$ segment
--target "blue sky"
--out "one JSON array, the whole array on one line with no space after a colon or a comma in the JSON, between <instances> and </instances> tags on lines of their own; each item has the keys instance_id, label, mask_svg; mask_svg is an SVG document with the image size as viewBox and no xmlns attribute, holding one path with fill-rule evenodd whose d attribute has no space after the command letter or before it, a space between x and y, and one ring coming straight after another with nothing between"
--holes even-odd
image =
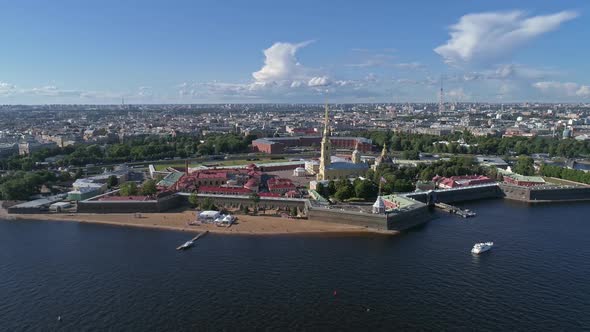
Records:
<instances>
[{"instance_id":1,"label":"blue sky","mask_svg":"<svg viewBox=\"0 0 590 332\"><path fill-rule=\"evenodd\" d=\"M588 61L590 28L590 1L472 1L115 1L23 1L0 2L0 104L84 103L120 103L122 97L129 103L288 102L402 102L438 100L439 78L444 77L446 101L555 101L590 102L590 65Z\"/></svg>"}]
</instances>

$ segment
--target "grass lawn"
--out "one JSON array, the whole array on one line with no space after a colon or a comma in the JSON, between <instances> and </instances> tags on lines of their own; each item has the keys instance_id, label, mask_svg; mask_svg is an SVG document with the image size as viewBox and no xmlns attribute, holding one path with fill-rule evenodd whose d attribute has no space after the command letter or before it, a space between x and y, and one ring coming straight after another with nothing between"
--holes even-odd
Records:
<instances>
[{"instance_id":1,"label":"grass lawn","mask_svg":"<svg viewBox=\"0 0 590 332\"><path fill-rule=\"evenodd\" d=\"M221 166L236 166L247 165L253 163L257 164L266 163L273 163L284 162L288 160L284 158L278 159L262 158L258 158L260 159L255 161L243 159L237 160L213 160L208 162L202 163L189 163L189 167L196 167L202 165L213 165L213 164ZM154 165L155 169L158 171L165 171L166 167L181 168L185 167L184 161L173 161L175 162L158 164Z\"/></svg>"}]
</instances>

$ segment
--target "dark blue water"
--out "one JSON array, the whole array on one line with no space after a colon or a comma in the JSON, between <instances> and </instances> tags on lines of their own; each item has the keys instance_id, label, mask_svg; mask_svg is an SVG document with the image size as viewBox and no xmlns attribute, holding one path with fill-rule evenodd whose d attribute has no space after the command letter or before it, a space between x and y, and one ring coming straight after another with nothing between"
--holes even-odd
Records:
<instances>
[{"instance_id":1,"label":"dark blue water","mask_svg":"<svg viewBox=\"0 0 590 332\"><path fill-rule=\"evenodd\" d=\"M530 206L492 200L466 205L478 213L477 218L465 220L443 214L424 227L396 237L370 236L231 236L207 235L190 251L179 253L173 249L191 236L185 233L60 222L0 222L0 330L124 330L287 329L390 330L394 329L427 330L590 330L590 203ZM475 258L469 253L473 242L492 240L497 244L492 251Z\"/></svg>"}]
</instances>

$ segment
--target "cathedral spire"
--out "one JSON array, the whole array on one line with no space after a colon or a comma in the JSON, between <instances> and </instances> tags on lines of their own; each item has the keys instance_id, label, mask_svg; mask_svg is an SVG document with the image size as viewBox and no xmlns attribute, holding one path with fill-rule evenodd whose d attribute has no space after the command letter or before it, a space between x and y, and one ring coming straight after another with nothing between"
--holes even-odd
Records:
<instances>
[{"instance_id":1,"label":"cathedral spire","mask_svg":"<svg viewBox=\"0 0 590 332\"><path fill-rule=\"evenodd\" d=\"M321 152L320 163L319 167L318 180L327 180L326 175L326 169L330 166L331 162L331 153L329 123L328 105L326 103L325 110L325 121L324 125L325 125L322 139L321 144Z\"/></svg>"},{"instance_id":2,"label":"cathedral spire","mask_svg":"<svg viewBox=\"0 0 590 332\"><path fill-rule=\"evenodd\" d=\"M381 154L381 157L385 157L387 154L387 144L388 143L384 142L383 147Z\"/></svg>"},{"instance_id":3,"label":"cathedral spire","mask_svg":"<svg viewBox=\"0 0 590 332\"><path fill-rule=\"evenodd\" d=\"M324 130L323 135L325 136L329 136L329 110L327 102L325 105L325 113L324 126Z\"/></svg>"}]
</instances>

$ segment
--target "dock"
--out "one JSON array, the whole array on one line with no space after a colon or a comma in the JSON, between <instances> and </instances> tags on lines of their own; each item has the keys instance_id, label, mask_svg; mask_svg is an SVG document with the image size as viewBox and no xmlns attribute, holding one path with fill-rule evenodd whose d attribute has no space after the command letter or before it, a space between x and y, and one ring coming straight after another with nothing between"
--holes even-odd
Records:
<instances>
[{"instance_id":1,"label":"dock","mask_svg":"<svg viewBox=\"0 0 590 332\"><path fill-rule=\"evenodd\" d=\"M176 250L183 250L188 249L194 245L194 241L195 242L200 238L204 236L210 232L207 230L198 234L190 240L181 245L176 248Z\"/></svg>"},{"instance_id":2,"label":"dock","mask_svg":"<svg viewBox=\"0 0 590 332\"><path fill-rule=\"evenodd\" d=\"M451 214L455 214L464 218L472 217L476 216L476 213L470 210L466 209L462 209L458 207L443 203L435 203L435 207L447 212Z\"/></svg>"}]
</instances>

